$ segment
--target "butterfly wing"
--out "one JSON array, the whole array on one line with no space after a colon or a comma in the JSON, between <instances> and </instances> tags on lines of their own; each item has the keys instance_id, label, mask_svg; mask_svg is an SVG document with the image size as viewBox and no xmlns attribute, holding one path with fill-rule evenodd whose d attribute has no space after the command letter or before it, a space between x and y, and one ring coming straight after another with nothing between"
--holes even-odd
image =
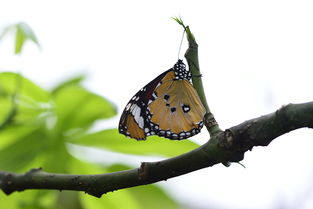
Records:
<instances>
[{"instance_id":1,"label":"butterfly wing","mask_svg":"<svg viewBox=\"0 0 313 209\"><path fill-rule=\"evenodd\" d=\"M155 100L148 105L148 108L152 116L150 121L154 126L158 125L158 129L156 132L157 135L172 139L184 139L192 136L200 132L203 125L203 118L205 113L205 109L197 93L191 83L187 80L176 80L173 72L170 72L163 78L162 83L155 91L158 96Z\"/></svg>"},{"instance_id":2,"label":"butterfly wing","mask_svg":"<svg viewBox=\"0 0 313 209\"><path fill-rule=\"evenodd\" d=\"M138 140L145 140L147 135L154 135L153 131L151 131L150 124L148 120L148 115L147 108L148 102L153 100L155 97L154 91L156 87L163 78L168 72L169 70L161 74L136 93L128 103L125 108L121 116L119 124L119 132L129 137L134 138Z\"/></svg>"},{"instance_id":3,"label":"butterfly wing","mask_svg":"<svg viewBox=\"0 0 313 209\"><path fill-rule=\"evenodd\" d=\"M172 139L185 139L199 133L203 125L203 118L205 113L205 109L197 93L189 81L191 77L190 73L185 69L185 65L182 60L178 60L174 67L163 73L149 83L133 96L126 106L122 114L119 124L119 132L129 137L139 140L145 140L146 136L157 135Z\"/></svg>"}]
</instances>

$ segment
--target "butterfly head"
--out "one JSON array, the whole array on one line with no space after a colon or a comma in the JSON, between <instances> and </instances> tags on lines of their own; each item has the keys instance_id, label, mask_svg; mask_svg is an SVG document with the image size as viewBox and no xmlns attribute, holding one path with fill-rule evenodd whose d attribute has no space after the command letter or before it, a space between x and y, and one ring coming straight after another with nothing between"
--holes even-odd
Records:
<instances>
[{"instance_id":1,"label":"butterfly head","mask_svg":"<svg viewBox=\"0 0 313 209\"><path fill-rule=\"evenodd\" d=\"M190 72L186 70L186 66L180 58L174 66L173 69L175 73L175 79L180 80L190 80L191 78L191 74Z\"/></svg>"}]
</instances>

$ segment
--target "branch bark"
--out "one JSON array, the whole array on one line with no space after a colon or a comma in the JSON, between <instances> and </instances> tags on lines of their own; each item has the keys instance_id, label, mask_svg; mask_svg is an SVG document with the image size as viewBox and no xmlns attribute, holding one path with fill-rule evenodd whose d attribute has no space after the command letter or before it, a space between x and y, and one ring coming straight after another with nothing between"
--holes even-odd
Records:
<instances>
[{"instance_id":1,"label":"branch bark","mask_svg":"<svg viewBox=\"0 0 313 209\"><path fill-rule=\"evenodd\" d=\"M96 197L100 197L105 193L125 188L154 183L181 175L220 163L234 162L238 162L242 160L246 151L250 150L255 146L267 146L271 141L279 136L299 128L313 128L313 102L298 104L289 104L270 114L262 116L258 118L252 119L212 136L210 140L205 144L198 148L182 155L161 161L155 162L145 162L141 164L140 168L111 173L94 175L71 175L47 173L39 169L33 169L24 174L18 174L7 172L0 172L0 188L8 195L16 191L22 191L28 189L42 189L83 191Z\"/></svg>"}]
</instances>

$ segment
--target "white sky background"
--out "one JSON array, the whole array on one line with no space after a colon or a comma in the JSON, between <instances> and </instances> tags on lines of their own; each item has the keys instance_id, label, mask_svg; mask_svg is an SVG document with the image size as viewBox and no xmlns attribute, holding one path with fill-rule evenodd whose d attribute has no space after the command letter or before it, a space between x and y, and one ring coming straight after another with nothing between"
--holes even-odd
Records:
<instances>
[{"instance_id":1,"label":"white sky background","mask_svg":"<svg viewBox=\"0 0 313 209\"><path fill-rule=\"evenodd\" d=\"M190 25L199 45L200 65L209 106L223 129L240 123L248 119L272 112L285 104L312 101L313 43L313 1L235 1L231 0L217 1L125 1L121 0L111 1L24 1L12 0L1 1L0 12L0 26L21 21L27 22L34 30L42 46L41 52L31 44L27 44L21 57L13 56L12 40L6 39L0 43L0 70L20 71L41 86L48 88L67 77L82 73L88 74L88 79L85 83L88 88L113 101L119 109L119 115L130 98L142 87L155 77L172 66L176 61L182 30L170 17L180 15L186 24ZM219 206L226 208L276 208L284 206L311 209L313 205L313 173L312 130L301 129L280 137L265 148L254 148L252 152L248 152L242 162L247 168L234 164L228 168L219 165L169 180L160 184L167 187L171 193L183 203L204 207ZM192 137L202 145L209 134L203 129L202 134ZM99 124L99 129L105 126L117 127L119 116L108 124ZM137 157L132 162L136 165L145 160ZM128 160L121 155L115 155L122 162ZM187 43L185 39L182 52L186 49Z\"/></svg>"}]
</instances>

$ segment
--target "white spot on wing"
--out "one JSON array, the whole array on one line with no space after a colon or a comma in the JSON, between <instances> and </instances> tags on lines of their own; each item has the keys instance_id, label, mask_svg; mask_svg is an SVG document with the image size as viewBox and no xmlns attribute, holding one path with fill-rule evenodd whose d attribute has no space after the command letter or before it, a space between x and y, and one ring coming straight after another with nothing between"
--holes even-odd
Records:
<instances>
[{"instance_id":1,"label":"white spot on wing","mask_svg":"<svg viewBox=\"0 0 313 209\"><path fill-rule=\"evenodd\" d=\"M137 122L139 127L142 129L144 128L144 122L143 117L139 117L138 121Z\"/></svg>"},{"instance_id":2,"label":"white spot on wing","mask_svg":"<svg viewBox=\"0 0 313 209\"><path fill-rule=\"evenodd\" d=\"M134 104L133 104L130 109L131 109L131 112L134 117L135 120L140 128L143 129L144 125L144 122L143 117L140 116L141 110L141 109L138 105Z\"/></svg>"},{"instance_id":3,"label":"white spot on wing","mask_svg":"<svg viewBox=\"0 0 313 209\"><path fill-rule=\"evenodd\" d=\"M133 112L134 108L138 105L134 104L132 104L130 108L130 112L134 113Z\"/></svg>"},{"instance_id":4,"label":"white spot on wing","mask_svg":"<svg viewBox=\"0 0 313 209\"><path fill-rule=\"evenodd\" d=\"M131 105L131 103L128 103L125 109L127 110L125 111L128 111Z\"/></svg>"},{"instance_id":5,"label":"white spot on wing","mask_svg":"<svg viewBox=\"0 0 313 209\"><path fill-rule=\"evenodd\" d=\"M132 115L133 115L136 121L137 121L140 116L141 109L140 108L138 105L134 104L134 107L132 111Z\"/></svg>"}]
</instances>

